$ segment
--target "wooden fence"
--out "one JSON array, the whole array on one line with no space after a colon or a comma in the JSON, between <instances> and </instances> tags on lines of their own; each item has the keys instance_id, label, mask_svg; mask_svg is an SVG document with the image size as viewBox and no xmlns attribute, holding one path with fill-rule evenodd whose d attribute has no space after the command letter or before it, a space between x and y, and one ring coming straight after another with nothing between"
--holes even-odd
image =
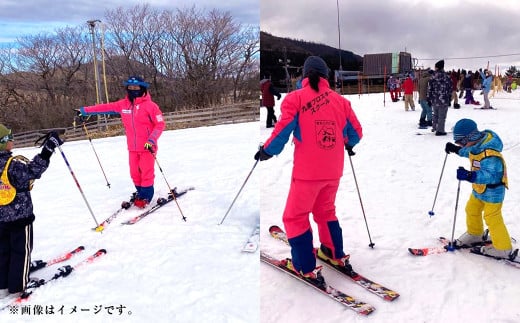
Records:
<instances>
[{"instance_id":1,"label":"wooden fence","mask_svg":"<svg viewBox=\"0 0 520 323\"><path fill-rule=\"evenodd\" d=\"M176 111L163 114L164 119L168 130L225 124L259 121L259 109L257 100L229 105L192 110ZM116 136L125 134L121 123L120 118L109 117L111 118L96 118L99 120L89 121L84 124L77 123L76 125L65 129L66 132L65 137L67 141L83 140L87 139L85 128L91 138L98 138ZM17 148L34 146L36 140L50 131L55 129L43 129L39 130L14 134L15 143ZM96 119L94 116L89 119Z\"/></svg>"}]
</instances>

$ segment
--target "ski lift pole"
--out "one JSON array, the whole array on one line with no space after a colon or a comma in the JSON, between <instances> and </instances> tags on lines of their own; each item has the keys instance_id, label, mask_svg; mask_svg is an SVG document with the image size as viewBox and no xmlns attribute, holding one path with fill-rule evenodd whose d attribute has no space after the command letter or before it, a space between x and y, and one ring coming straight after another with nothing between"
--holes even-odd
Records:
<instances>
[{"instance_id":1,"label":"ski lift pole","mask_svg":"<svg viewBox=\"0 0 520 323\"><path fill-rule=\"evenodd\" d=\"M95 148L93 144L91 136L90 136L86 126L84 121L83 124L83 128L88 139L91 145L92 149L93 150L99 165L104 176L108 187L110 190L110 185L111 185L108 180L106 175L99 158Z\"/></svg>"},{"instance_id":2,"label":"ski lift pole","mask_svg":"<svg viewBox=\"0 0 520 323\"><path fill-rule=\"evenodd\" d=\"M220 222L219 225L221 225L224 221L231 209L241 192L247 182L253 171L257 165L260 159L257 159L242 185L234 199L228 209L224 216Z\"/></svg>"},{"instance_id":3,"label":"ski lift pole","mask_svg":"<svg viewBox=\"0 0 520 323\"><path fill-rule=\"evenodd\" d=\"M57 146L71 174L84 200L91 215L95 222L96 226L96 228L100 226L90 206L82 189L70 165L60 145Z\"/></svg>"},{"instance_id":4,"label":"ski lift pole","mask_svg":"<svg viewBox=\"0 0 520 323\"><path fill-rule=\"evenodd\" d=\"M171 195L177 206L180 213L182 217L183 221L187 222L187 218L184 215L181 209L174 192L171 188L159 163L153 151L153 149L148 149L148 150L152 155L165 181Z\"/></svg>"}]
</instances>

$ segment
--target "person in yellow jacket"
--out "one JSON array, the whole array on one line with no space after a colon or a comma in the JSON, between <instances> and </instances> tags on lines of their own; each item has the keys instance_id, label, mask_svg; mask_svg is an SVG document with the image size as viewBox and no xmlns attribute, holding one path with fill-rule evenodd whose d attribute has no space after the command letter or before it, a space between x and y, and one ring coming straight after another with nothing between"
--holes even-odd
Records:
<instances>
[{"instance_id":1,"label":"person in yellow jacket","mask_svg":"<svg viewBox=\"0 0 520 323\"><path fill-rule=\"evenodd\" d=\"M511 239L502 216L502 206L506 190L508 186L506 164L501 153L503 145L499 136L491 130L479 131L475 122L470 119L461 119L454 125L453 136L456 145L448 141L445 148L446 153L456 153L460 156L469 158L471 165L471 169L467 170L461 167L457 171L457 179L471 182L473 190L465 208L466 216L467 231L454 241L457 247L469 247L476 244L482 244L483 229L483 218L488 228L492 241L492 245L481 247L480 252L486 255L501 258L509 258L512 251Z\"/></svg>"}]
</instances>

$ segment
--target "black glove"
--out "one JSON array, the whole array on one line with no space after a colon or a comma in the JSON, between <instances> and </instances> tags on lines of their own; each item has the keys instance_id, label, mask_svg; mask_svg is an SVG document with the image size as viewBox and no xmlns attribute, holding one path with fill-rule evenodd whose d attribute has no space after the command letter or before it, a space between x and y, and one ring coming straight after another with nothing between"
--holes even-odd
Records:
<instances>
[{"instance_id":1,"label":"black glove","mask_svg":"<svg viewBox=\"0 0 520 323\"><path fill-rule=\"evenodd\" d=\"M277 100L280 100L281 99L281 95L279 93L277 96Z\"/></svg>"},{"instance_id":2,"label":"black glove","mask_svg":"<svg viewBox=\"0 0 520 323\"><path fill-rule=\"evenodd\" d=\"M73 109L75 113L75 118L81 122L86 122L89 117L89 116L84 115L82 114L80 109Z\"/></svg>"},{"instance_id":3,"label":"black glove","mask_svg":"<svg viewBox=\"0 0 520 323\"><path fill-rule=\"evenodd\" d=\"M349 156L353 156L356 154L353 150L353 147L347 144L345 144L345 149L347 152Z\"/></svg>"},{"instance_id":4,"label":"black glove","mask_svg":"<svg viewBox=\"0 0 520 323\"><path fill-rule=\"evenodd\" d=\"M469 182L474 183L476 178L476 172L470 171L467 170L462 167L459 167L457 170L457 179L460 180L464 180Z\"/></svg>"},{"instance_id":5,"label":"black glove","mask_svg":"<svg viewBox=\"0 0 520 323\"><path fill-rule=\"evenodd\" d=\"M56 147L60 146L64 143L63 142L56 131L53 131L49 133L43 138L45 138L42 144L43 147L41 152L40 155L43 159L49 160Z\"/></svg>"},{"instance_id":6,"label":"black glove","mask_svg":"<svg viewBox=\"0 0 520 323\"><path fill-rule=\"evenodd\" d=\"M454 153L458 154L458 153L462 147L456 145L450 142L448 142L445 147L445 152L448 154L453 152Z\"/></svg>"},{"instance_id":7,"label":"black glove","mask_svg":"<svg viewBox=\"0 0 520 323\"><path fill-rule=\"evenodd\" d=\"M432 106L432 102L429 100L427 100L428 107L429 105L431 107Z\"/></svg>"},{"instance_id":8,"label":"black glove","mask_svg":"<svg viewBox=\"0 0 520 323\"><path fill-rule=\"evenodd\" d=\"M264 151L263 147L262 145L254 156L254 159L257 160L262 161L270 159L273 156L268 154Z\"/></svg>"}]
</instances>

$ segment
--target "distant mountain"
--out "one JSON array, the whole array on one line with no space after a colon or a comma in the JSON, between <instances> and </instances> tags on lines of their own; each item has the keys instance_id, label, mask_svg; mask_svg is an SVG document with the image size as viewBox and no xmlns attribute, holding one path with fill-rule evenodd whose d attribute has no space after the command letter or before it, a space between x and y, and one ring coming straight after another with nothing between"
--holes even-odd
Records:
<instances>
[{"instance_id":1,"label":"distant mountain","mask_svg":"<svg viewBox=\"0 0 520 323\"><path fill-rule=\"evenodd\" d=\"M299 77L305 60L309 55L316 55L322 57L332 71L339 69L340 61L338 49L327 45L300 40L278 37L262 31L260 31L260 74L262 79L266 75L270 75L275 85L279 87L286 87L286 82L287 74L285 70L286 65L288 73L293 79ZM341 64L343 70L358 71L362 70L363 57L355 54L351 51L341 50Z\"/></svg>"}]
</instances>

